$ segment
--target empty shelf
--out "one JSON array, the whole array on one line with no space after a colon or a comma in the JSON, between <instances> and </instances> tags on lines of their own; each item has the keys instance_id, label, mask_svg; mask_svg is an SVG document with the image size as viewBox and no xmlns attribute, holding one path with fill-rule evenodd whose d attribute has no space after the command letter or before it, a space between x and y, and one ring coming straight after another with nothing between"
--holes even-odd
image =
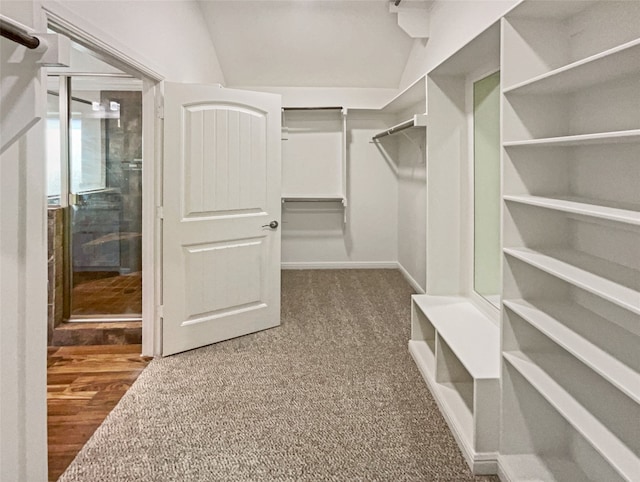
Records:
<instances>
[{"instance_id":1,"label":"empty shelf","mask_svg":"<svg viewBox=\"0 0 640 482\"><path fill-rule=\"evenodd\" d=\"M346 199L342 196L320 196L316 197L294 196L282 196L282 202L341 202L345 204Z\"/></svg>"},{"instance_id":2,"label":"empty shelf","mask_svg":"<svg viewBox=\"0 0 640 482\"><path fill-rule=\"evenodd\" d=\"M625 76L632 73L640 71L640 39L635 40L562 67L515 85L504 90L504 94L545 94L562 93L577 90Z\"/></svg>"},{"instance_id":3,"label":"empty shelf","mask_svg":"<svg viewBox=\"0 0 640 482\"><path fill-rule=\"evenodd\" d=\"M513 202L581 215L639 226L640 226L640 211L633 210L594 204L580 198L551 198L536 196L514 196L508 195L503 197L506 201Z\"/></svg>"},{"instance_id":4,"label":"empty shelf","mask_svg":"<svg viewBox=\"0 0 640 482\"><path fill-rule=\"evenodd\" d=\"M422 295L413 295L413 300L434 327L438 334L446 342L473 379L500 378L500 339L499 328L465 298L457 297Z\"/></svg>"},{"instance_id":5,"label":"empty shelf","mask_svg":"<svg viewBox=\"0 0 640 482\"><path fill-rule=\"evenodd\" d=\"M508 480L521 481L536 481L563 482L571 480L589 481L589 477L578 466L574 461L567 459L555 457L541 456L530 454L520 454L516 455L501 455L501 464L504 470L509 477Z\"/></svg>"},{"instance_id":6,"label":"empty shelf","mask_svg":"<svg viewBox=\"0 0 640 482\"><path fill-rule=\"evenodd\" d=\"M562 361L562 357L557 355L542 354L538 356L528 356L520 352L503 352L504 359L526 379L559 413L578 432L621 474L631 480L637 475L638 459L632 450L625 444L546 372L542 367L552 364L558 371L567 370L566 365Z\"/></svg>"},{"instance_id":7,"label":"empty shelf","mask_svg":"<svg viewBox=\"0 0 640 482\"><path fill-rule=\"evenodd\" d=\"M601 348L575 332L553 317L524 300L505 300L504 305L592 369L636 402L640 404L640 374ZM607 321L592 312L573 304L565 303L560 307L569 319L579 319L581 324L592 326L591 330L597 330L607 325Z\"/></svg>"},{"instance_id":8,"label":"empty shelf","mask_svg":"<svg viewBox=\"0 0 640 482\"><path fill-rule=\"evenodd\" d=\"M630 142L640 142L640 129L634 129L630 130L588 134L564 136L516 141L508 141L503 143L504 148L532 146L573 146Z\"/></svg>"},{"instance_id":9,"label":"empty shelf","mask_svg":"<svg viewBox=\"0 0 640 482\"><path fill-rule=\"evenodd\" d=\"M638 285L640 278L638 271L597 257L573 250L553 250L537 251L526 248L505 248L504 253L581 288L628 310L640 315L640 293Z\"/></svg>"}]
</instances>

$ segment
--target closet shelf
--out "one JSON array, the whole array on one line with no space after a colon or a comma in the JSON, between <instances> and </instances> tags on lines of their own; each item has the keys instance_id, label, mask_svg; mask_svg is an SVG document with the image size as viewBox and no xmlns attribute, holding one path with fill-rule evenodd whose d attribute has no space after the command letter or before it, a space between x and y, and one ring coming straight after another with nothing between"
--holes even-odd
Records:
<instances>
[{"instance_id":1,"label":"closet shelf","mask_svg":"<svg viewBox=\"0 0 640 482\"><path fill-rule=\"evenodd\" d=\"M570 480L589 480L589 478L579 466L574 462L564 458L541 456L531 454L501 455L501 464L504 470L509 476L508 480L542 480L552 482L560 482Z\"/></svg>"},{"instance_id":2,"label":"closet shelf","mask_svg":"<svg viewBox=\"0 0 640 482\"><path fill-rule=\"evenodd\" d=\"M640 290L638 284L640 277L638 271L588 254L566 249L556 249L540 251L524 248L505 248L504 253L576 286L611 302L636 314L640 314Z\"/></svg>"},{"instance_id":3,"label":"closet shelf","mask_svg":"<svg viewBox=\"0 0 640 482\"><path fill-rule=\"evenodd\" d=\"M519 316L578 359L636 402L640 404L640 374L601 348L572 330L560 321L526 301L521 299L515 300L504 300L504 306ZM597 333L610 322L574 303L557 303L553 306L562 312L567 319L580 320L581 327Z\"/></svg>"},{"instance_id":4,"label":"closet shelf","mask_svg":"<svg viewBox=\"0 0 640 482\"><path fill-rule=\"evenodd\" d=\"M556 198L551 198L536 196L504 195L504 201L512 202L564 212L581 215L628 224L636 226L640 226L640 210L625 209L617 207L594 204L583 198L574 197Z\"/></svg>"},{"instance_id":5,"label":"closet shelf","mask_svg":"<svg viewBox=\"0 0 640 482\"><path fill-rule=\"evenodd\" d=\"M640 129L634 129L630 130L620 131L598 133L566 136L515 141L502 142L505 148L515 147L536 146L574 146L598 144L623 143L635 143L640 142Z\"/></svg>"},{"instance_id":6,"label":"closet shelf","mask_svg":"<svg viewBox=\"0 0 640 482\"><path fill-rule=\"evenodd\" d=\"M525 94L530 95L563 93L578 90L619 78L629 74L640 72L640 38L581 60L572 63L522 82L505 89L503 94Z\"/></svg>"},{"instance_id":7,"label":"closet shelf","mask_svg":"<svg viewBox=\"0 0 640 482\"><path fill-rule=\"evenodd\" d=\"M386 130L376 134L372 138L372 140L376 140L383 137L394 134L409 128L418 127L425 127L427 124L427 114L416 114L410 119L396 125Z\"/></svg>"},{"instance_id":8,"label":"closet shelf","mask_svg":"<svg viewBox=\"0 0 640 482\"><path fill-rule=\"evenodd\" d=\"M554 372L563 374L562 378L571 376L570 369L565 361L568 355L554 355L546 353L534 355L526 355L519 351L503 352L504 360L521 374L558 412L575 430L579 433L623 476L631 480L637 475L638 459L632 450L614 435L609 429L547 373L544 367L553 367Z\"/></svg>"},{"instance_id":9,"label":"closet shelf","mask_svg":"<svg viewBox=\"0 0 640 482\"><path fill-rule=\"evenodd\" d=\"M346 206L346 199L342 196L281 196L282 203L289 202L340 202Z\"/></svg>"}]
</instances>

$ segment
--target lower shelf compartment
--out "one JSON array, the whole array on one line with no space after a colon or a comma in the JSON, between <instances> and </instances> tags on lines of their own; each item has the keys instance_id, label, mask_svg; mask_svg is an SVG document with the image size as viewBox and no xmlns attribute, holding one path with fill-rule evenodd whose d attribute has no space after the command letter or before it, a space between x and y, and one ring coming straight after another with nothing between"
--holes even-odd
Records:
<instances>
[{"instance_id":1,"label":"lower shelf compartment","mask_svg":"<svg viewBox=\"0 0 640 482\"><path fill-rule=\"evenodd\" d=\"M496 450L483 452L476 450L475 437L476 427L478 420L474 417L473 406L468 405L474 398L474 382L450 382L438 383L435 379L436 362L432 342L419 341L411 340L409 344L409 350L413 358L448 425L461 450L466 461L474 474L480 475L497 473L497 436L496 440Z\"/></svg>"},{"instance_id":2,"label":"lower shelf compartment","mask_svg":"<svg viewBox=\"0 0 640 482\"><path fill-rule=\"evenodd\" d=\"M502 480L515 481L580 482L593 480L588 477L578 466L574 461L568 459L549 457L545 457L526 454L528 455L512 455L500 457L500 475Z\"/></svg>"},{"instance_id":3,"label":"lower shelf compartment","mask_svg":"<svg viewBox=\"0 0 640 482\"><path fill-rule=\"evenodd\" d=\"M603 458L610 467L622 477L632 480L640 464L640 459L634 454L634 450L623 442L618 434L613 433L611 428L594 416L592 412L575 398L576 394L569 392L548 373L549 367L555 368L556 372L570 371L565 379L570 377L573 373L569 356L552 355L548 353L526 355L521 352L503 352L504 360L513 368L538 392L575 431ZM637 418L627 413L621 414L631 420ZM595 388L594 394L600 393Z\"/></svg>"}]
</instances>

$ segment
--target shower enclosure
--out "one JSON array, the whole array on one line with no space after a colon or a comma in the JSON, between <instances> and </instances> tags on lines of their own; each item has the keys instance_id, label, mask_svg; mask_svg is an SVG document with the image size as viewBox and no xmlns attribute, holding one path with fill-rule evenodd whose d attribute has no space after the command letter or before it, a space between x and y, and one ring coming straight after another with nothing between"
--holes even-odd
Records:
<instances>
[{"instance_id":1,"label":"shower enclosure","mask_svg":"<svg viewBox=\"0 0 640 482\"><path fill-rule=\"evenodd\" d=\"M62 227L58 242L62 248L55 254L56 237L49 241L54 247L55 265L61 267L62 315L65 321L117 321L141 319L142 305L141 219L142 215L142 82L136 79L112 74L49 75L48 82L47 153L48 159L48 202L56 224Z\"/></svg>"}]
</instances>

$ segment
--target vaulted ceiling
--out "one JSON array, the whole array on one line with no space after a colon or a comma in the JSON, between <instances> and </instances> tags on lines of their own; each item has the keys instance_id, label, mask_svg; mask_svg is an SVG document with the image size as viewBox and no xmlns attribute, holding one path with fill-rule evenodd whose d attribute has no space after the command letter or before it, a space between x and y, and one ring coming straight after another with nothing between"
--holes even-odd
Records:
<instances>
[{"instance_id":1,"label":"vaulted ceiling","mask_svg":"<svg viewBox=\"0 0 640 482\"><path fill-rule=\"evenodd\" d=\"M411 49L412 41L398 26L396 15L389 13L389 1L382 0L200 0L199 3L210 32L228 86L351 87L370 87L397 88Z\"/></svg>"}]
</instances>

